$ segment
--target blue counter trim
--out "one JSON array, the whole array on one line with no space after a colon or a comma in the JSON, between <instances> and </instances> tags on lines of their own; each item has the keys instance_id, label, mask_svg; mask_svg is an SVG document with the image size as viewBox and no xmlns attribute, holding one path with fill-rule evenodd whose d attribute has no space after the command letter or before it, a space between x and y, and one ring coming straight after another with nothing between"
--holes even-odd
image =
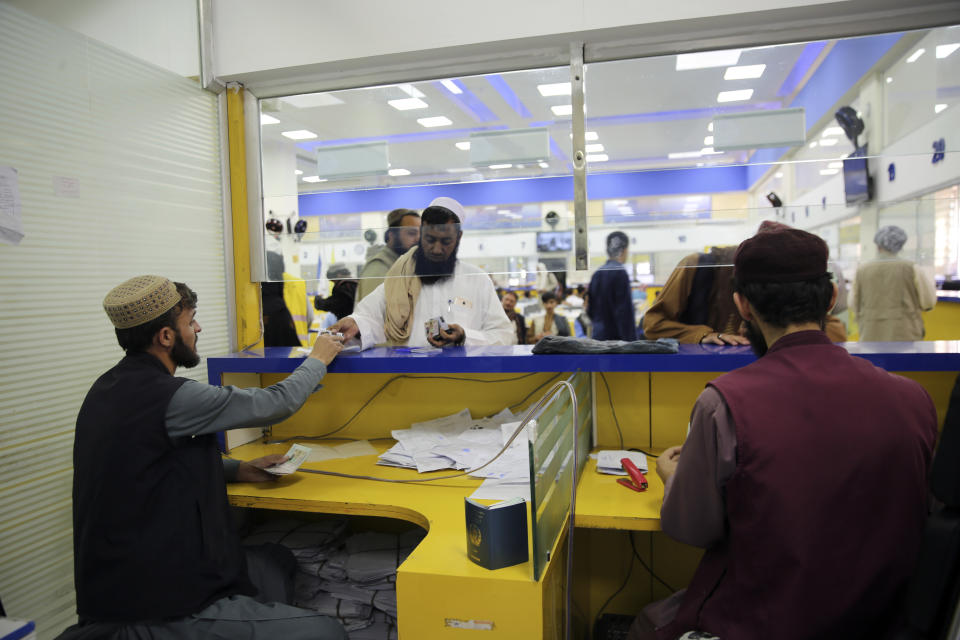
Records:
<instances>
[{"instance_id":1,"label":"blue counter trim","mask_svg":"<svg viewBox=\"0 0 960 640\"><path fill-rule=\"evenodd\" d=\"M733 347L681 345L679 354L532 355L531 346L520 346L454 347L435 355L413 356L384 347L340 355L329 369L330 373L494 373L590 371L595 372L722 372L738 368L756 360L749 347ZM960 340L898 343L847 343L843 345L851 353L890 371L960 371ZM269 348L207 359L210 384L219 384L223 372L289 373L299 365L302 359L298 354L291 358L292 348Z\"/></svg>"},{"instance_id":2,"label":"blue counter trim","mask_svg":"<svg viewBox=\"0 0 960 640\"><path fill-rule=\"evenodd\" d=\"M956 303L960 303L960 291L937 291L937 300L940 302Z\"/></svg>"}]
</instances>

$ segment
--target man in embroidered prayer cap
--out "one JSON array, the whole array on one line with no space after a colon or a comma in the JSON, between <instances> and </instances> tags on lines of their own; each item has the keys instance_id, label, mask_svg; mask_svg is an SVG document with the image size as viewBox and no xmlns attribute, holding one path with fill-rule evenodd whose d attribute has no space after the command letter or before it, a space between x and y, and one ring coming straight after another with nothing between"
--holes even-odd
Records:
<instances>
[{"instance_id":1,"label":"man in embroidered prayer cap","mask_svg":"<svg viewBox=\"0 0 960 640\"><path fill-rule=\"evenodd\" d=\"M740 245L733 258L733 302L748 328L746 334L759 357L754 362L713 379L695 401L685 442L662 452L655 469L665 484L660 519L663 532L675 540L706 549L688 589L644 608L627 637L631 640L672 640L694 629L723 638L762 638L788 635L792 638L880 637L890 629L920 546L927 505L927 478L937 431L937 414L929 395L917 382L888 373L830 341L822 329L838 291L827 269L827 244L812 233L780 225L763 229ZM896 482L889 481L891 459L897 460Z\"/></svg>"},{"instance_id":2,"label":"man in embroidered prayer cap","mask_svg":"<svg viewBox=\"0 0 960 640\"><path fill-rule=\"evenodd\" d=\"M887 225L877 230L874 240L878 250L876 259L861 265L857 271L854 287L853 304L859 327L860 341L921 341L925 334L922 312L931 310L936 302L936 290L933 276L924 268L898 255L908 238L904 229L894 225Z\"/></svg>"},{"instance_id":3,"label":"man in embroidered prayer cap","mask_svg":"<svg viewBox=\"0 0 960 640\"><path fill-rule=\"evenodd\" d=\"M75 429L73 509L77 611L81 622L59 636L66 639L109 636L199 638L217 637L346 639L342 625L334 619L292 606L290 551L273 547L245 550L240 544L227 503L224 481L262 482L277 478L265 469L286 459L279 453L247 462L221 459L216 434L226 429L275 424L298 410L317 386L342 345L331 337L321 336L304 362L287 379L267 389L214 386L173 375L178 367L194 367L201 361L195 346L201 329L196 317L198 295L186 285L154 274L129 279L109 292L102 303L126 357L95 381L80 408Z\"/></svg>"},{"instance_id":4,"label":"man in embroidered prayer cap","mask_svg":"<svg viewBox=\"0 0 960 640\"><path fill-rule=\"evenodd\" d=\"M517 342L514 325L506 316L489 275L478 268L457 258L465 215L464 207L452 197L438 197L421 213L420 242L399 258L389 270L383 284L357 303L352 314L331 327L332 331L343 332L345 339L359 338L362 350L380 344L441 347L449 345L505 345Z\"/></svg>"}]
</instances>

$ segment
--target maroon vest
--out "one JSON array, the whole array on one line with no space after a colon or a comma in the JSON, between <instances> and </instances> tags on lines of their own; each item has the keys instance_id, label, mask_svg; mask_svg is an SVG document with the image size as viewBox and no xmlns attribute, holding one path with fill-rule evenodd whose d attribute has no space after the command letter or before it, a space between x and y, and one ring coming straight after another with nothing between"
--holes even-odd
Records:
<instances>
[{"instance_id":1,"label":"maroon vest","mask_svg":"<svg viewBox=\"0 0 960 640\"><path fill-rule=\"evenodd\" d=\"M927 476L937 429L936 409L925 390L918 383L889 373L833 344L821 331L803 331L782 337L756 362L712 381L731 411L736 430L737 466L725 489L728 532L722 545L707 550L684 597L676 621L656 633L658 638L671 639L688 630L705 630L728 640L774 637L781 640L861 637L887 615L914 564L927 507Z\"/></svg>"}]
</instances>

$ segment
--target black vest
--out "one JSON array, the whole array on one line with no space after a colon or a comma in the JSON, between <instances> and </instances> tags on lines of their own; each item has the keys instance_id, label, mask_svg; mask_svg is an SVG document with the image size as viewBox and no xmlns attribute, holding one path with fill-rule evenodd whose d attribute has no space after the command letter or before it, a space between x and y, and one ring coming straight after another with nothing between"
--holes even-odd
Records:
<instances>
[{"instance_id":1,"label":"black vest","mask_svg":"<svg viewBox=\"0 0 960 640\"><path fill-rule=\"evenodd\" d=\"M148 353L129 355L95 381L79 412L75 433L73 498L75 573L78 613L82 619L112 621L142 621L181 617L197 612L221 597L241 593L251 594L242 549L231 518L226 497L222 464L214 435L170 439L165 428L165 414L171 398L186 379L172 377L161 362Z\"/></svg>"}]
</instances>

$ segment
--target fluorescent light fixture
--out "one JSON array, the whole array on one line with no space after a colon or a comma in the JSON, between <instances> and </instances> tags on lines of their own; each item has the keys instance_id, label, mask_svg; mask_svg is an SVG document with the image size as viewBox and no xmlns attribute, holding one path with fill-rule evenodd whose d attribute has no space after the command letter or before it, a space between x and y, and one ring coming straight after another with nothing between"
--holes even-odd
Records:
<instances>
[{"instance_id":1,"label":"fluorescent light fixture","mask_svg":"<svg viewBox=\"0 0 960 640\"><path fill-rule=\"evenodd\" d=\"M754 89L744 89L742 90L724 91L719 93L717 97L717 102L722 103L749 100L753 94Z\"/></svg>"},{"instance_id":2,"label":"fluorescent light fixture","mask_svg":"<svg viewBox=\"0 0 960 640\"><path fill-rule=\"evenodd\" d=\"M843 168L843 162L841 161L834 161L836 162L831 162L827 165L829 169L839 169Z\"/></svg>"},{"instance_id":3,"label":"fluorescent light fixture","mask_svg":"<svg viewBox=\"0 0 960 640\"><path fill-rule=\"evenodd\" d=\"M696 163L697 168L698 167L702 167L705 166L705 163L703 162L700 162Z\"/></svg>"},{"instance_id":4,"label":"fluorescent light fixture","mask_svg":"<svg viewBox=\"0 0 960 640\"><path fill-rule=\"evenodd\" d=\"M476 171L475 167L463 167L461 168L449 168L445 170L448 173L467 173Z\"/></svg>"},{"instance_id":5,"label":"fluorescent light fixture","mask_svg":"<svg viewBox=\"0 0 960 640\"><path fill-rule=\"evenodd\" d=\"M297 169L294 171L295 175L302 175L304 171Z\"/></svg>"},{"instance_id":6,"label":"fluorescent light fixture","mask_svg":"<svg viewBox=\"0 0 960 640\"><path fill-rule=\"evenodd\" d=\"M560 83L540 84L536 86L540 94L545 97L564 95L571 95L572 90L571 87L571 83L567 82Z\"/></svg>"},{"instance_id":7,"label":"fluorescent light fixture","mask_svg":"<svg viewBox=\"0 0 960 640\"><path fill-rule=\"evenodd\" d=\"M551 111L557 116L568 116L572 115L572 105L555 105L551 107Z\"/></svg>"},{"instance_id":8,"label":"fluorescent light fixture","mask_svg":"<svg viewBox=\"0 0 960 640\"><path fill-rule=\"evenodd\" d=\"M328 180L325 178L321 178L315 174L311 176L304 176L302 179L303 182L312 183L326 182Z\"/></svg>"},{"instance_id":9,"label":"fluorescent light fixture","mask_svg":"<svg viewBox=\"0 0 960 640\"><path fill-rule=\"evenodd\" d=\"M738 48L734 50L705 52L678 55L676 59L676 71L710 68L721 67L728 67L737 65L741 52Z\"/></svg>"},{"instance_id":10,"label":"fluorescent light fixture","mask_svg":"<svg viewBox=\"0 0 960 640\"><path fill-rule=\"evenodd\" d=\"M820 146L827 147L831 146L835 146L838 142L838 138L821 138L819 142Z\"/></svg>"},{"instance_id":11,"label":"fluorescent light fixture","mask_svg":"<svg viewBox=\"0 0 960 640\"><path fill-rule=\"evenodd\" d=\"M760 78L764 73L766 66L765 64L760 64L756 65L750 65L731 67L727 68L724 76L724 80L730 80L753 79Z\"/></svg>"},{"instance_id":12,"label":"fluorescent light fixture","mask_svg":"<svg viewBox=\"0 0 960 640\"><path fill-rule=\"evenodd\" d=\"M936 50L935 54L937 59L942 59L947 57L950 55L960 47L960 43L953 43L949 44L940 45L936 46Z\"/></svg>"},{"instance_id":13,"label":"fluorescent light fixture","mask_svg":"<svg viewBox=\"0 0 960 640\"><path fill-rule=\"evenodd\" d=\"M825 176L834 175L839 173L839 169L822 169L819 171L820 175Z\"/></svg>"},{"instance_id":14,"label":"fluorescent light fixture","mask_svg":"<svg viewBox=\"0 0 960 640\"><path fill-rule=\"evenodd\" d=\"M545 162L540 162L539 164L540 168L541 168L545 169L550 167L549 163Z\"/></svg>"},{"instance_id":15,"label":"fluorescent light fixture","mask_svg":"<svg viewBox=\"0 0 960 640\"><path fill-rule=\"evenodd\" d=\"M906 63L913 63L918 59L925 53L925 49L921 48L915 51L911 56L906 59Z\"/></svg>"},{"instance_id":16,"label":"fluorescent light fixture","mask_svg":"<svg viewBox=\"0 0 960 640\"><path fill-rule=\"evenodd\" d=\"M264 113L260 113L260 122L261 126L266 125L275 124L280 122L279 119Z\"/></svg>"},{"instance_id":17,"label":"fluorescent light fixture","mask_svg":"<svg viewBox=\"0 0 960 640\"><path fill-rule=\"evenodd\" d=\"M713 147L705 147L700 150L700 155L711 155L722 154L722 151L715 151Z\"/></svg>"},{"instance_id":18,"label":"fluorescent light fixture","mask_svg":"<svg viewBox=\"0 0 960 640\"><path fill-rule=\"evenodd\" d=\"M776 172L774 176L774 177L778 179L783 178L783 172Z\"/></svg>"},{"instance_id":19,"label":"fluorescent light fixture","mask_svg":"<svg viewBox=\"0 0 960 640\"><path fill-rule=\"evenodd\" d=\"M706 146L712 146L714 143L714 137L713 135L709 135L704 138L703 144Z\"/></svg>"},{"instance_id":20,"label":"fluorescent light fixture","mask_svg":"<svg viewBox=\"0 0 960 640\"><path fill-rule=\"evenodd\" d=\"M512 164L506 163L508 164L497 164L489 165L489 169L496 170L512 168Z\"/></svg>"},{"instance_id":21,"label":"fluorescent light fixture","mask_svg":"<svg viewBox=\"0 0 960 640\"><path fill-rule=\"evenodd\" d=\"M600 153L604 151L604 145L601 143L596 143L594 144L589 144L585 145L585 151L588 153Z\"/></svg>"},{"instance_id":22,"label":"fluorescent light fixture","mask_svg":"<svg viewBox=\"0 0 960 640\"><path fill-rule=\"evenodd\" d=\"M512 211L508 209L498 209L497 212L498 215L509 215L513 212Z\"/></svg>"},{"instance_id":23,"label":"fluorescent light fixture","mask_svg":"<svg viewBox=\"0 0 960 640\"><path fill-rule=\"evenodd\" d=\"M440 82L447 90L454 94L462 94L462 90L450 79L445 79Z\"/></svg>"},{"instance_id":24,"label":"fluorescent light fixture","mask_svg":"<svg viewBox=\"0 0 960 640\"><path fill-rule=\"evenodd\" d=\"M412 98L422 98L426 96L423 93L410 84L402 84L397 86L398 88Z\"/></svg>"},{"instance_id":25,"label":"fluorescent light fixture","mask_svg":"<svg viewBox=\"0 0 960 640\"><path fill-rule=\"evenodd\" d=\"M297 140L301 140L317 138L317 134L314 133L308 130L294 130L290 131L285 131L280 134L290 139Z\"/></svg>"},{"instance_id":26,"label":"fluorescent light fixture","mask_svg":"<svg viewBox=\"0 0 960 640\"><path fill-rule=\"evenodd\" d=\"M410 171L406 169L398 168L400 169L389 169L388 174L393 177L405 176L410 175Z\"/></svg>"},{"instance_id":27,"label":"fluorescent light fixture","mask_svg":"<svg viewBox=\"0 0 960 640\"><path fill-rule=\"evenodd\" d=\"M818 146L818 142L816 141L814 141L809 143L809 148L815 148Z\"/></svg>"},{"instance_id":28,"label":"fluorescent light fixture","mask_svg":"<svg viewBox=\"0 0 960 640\"><path fill-rule=\"evenodd\" d=\"M586 157L588 163L591 162L605 162L609 160L608 154L588 154Z\"/></svg>"},{"instance_id":29,"label":"fluorescent light fixture","mask_svg":"<svg viewBox=\"0 0 960 640\"><path fill-rule=\"evenodd\" d=\"M471 147L471 142L469 141L463 141L455 143L455 146L459 149L465 151L469 151Z\"/></svg>"},{"instance_id":30,"label":"fluorescent light fixture","mask_svg":"<svg viewBox=\"0 0 960 640\"><path fill-rule=\"evenodd\" d=\"M427 108L429 104L418 98L406 98L404 99L399 99L389 100L388 103L391 107L401 111Z\"/></svg>"},{"instance_id":31,"label":"fluorescent light fixture","mask_svg":"<svg viewBox=\"0 0 960 640\"><path fill-rule=\"evenodd\" d=\"M680 152L668 153L668 158L671 159L698 158L703 155L701 151L692 151L688 152Z\"/></svg>"},{"instance_id":32,"label":"fluorescent light fixture","mask_svg":"<svg viewBox=\"0 0 960 640\"><path fill-rule=\"evenodd\" d=\"M893 78L889 76L887 77L886 78L886 83L889 84L893 82Z\"/></svg>"},{"instance_id":33,"label":"fluorescent light fixture","mask_svg":"<svg viewBox=\"0 0 960 640\"><path fill-rule=\"evenodd\" d=\"M837 136L844 135L844 132L842 128L834 126L825 128L821 133L821 137L833 136Z\"/></svg>"},{"instance_id":34,"label":"fluorescent light fixture","mask_svg":"<svg viewBox=\"0 0 960 640\"><path fill-rule=\"evenodd\" d=\"M939 114L941 112L947 108L948 108L948 104L944 103L939 103L941 104L936 104L934 108L935 113Z\"/></svg>"},{"instance_id":35,"label":"fluorescent light fixture","mask_svg":"<svg viewBox=\"0 0 960 640\"><path fill-rule=\"evenodd\" d=\"M451 125L452 121L448 118L444 116L436 116L432 117L421 118L416 121L421 125L426 128L445 126Z\"/></svg>"},{"instance_id":36,"label":"fluorescent light fixture","mask_svg":"<svg viewBox=\"0 0 960 640\"><path fill-rule=\"evenodd\" d=\"M712 120L710 123L709 121L707 128L708 132L713 133L714 129L714 123Z\"/></svg>"},{"instance_id":37,"label":"fluorescent light fixture","mask_svg":"<svg viewBox=\"0 0 960 640\"><path fill-rule=\"evenodd\" d=\"M343 100L336 97L329 93L315 93L313 94L304 94L280 98L280 100L298 108L311 108L338 105L343 104Z\"/></svg>"}]
</instances>

